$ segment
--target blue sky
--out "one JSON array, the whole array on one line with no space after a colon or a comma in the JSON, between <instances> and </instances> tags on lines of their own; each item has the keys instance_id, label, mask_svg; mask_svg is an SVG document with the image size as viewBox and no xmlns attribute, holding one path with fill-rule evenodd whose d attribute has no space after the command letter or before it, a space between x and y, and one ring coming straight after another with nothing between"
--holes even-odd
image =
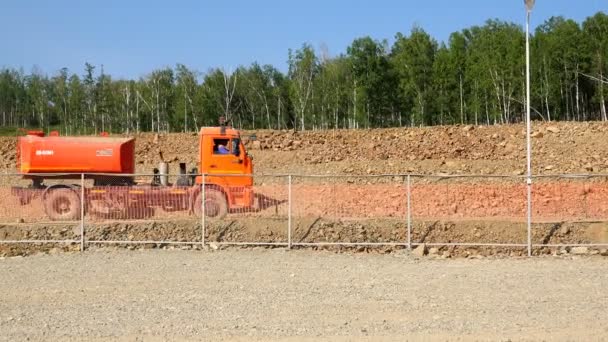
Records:
<instances>
[{"instance_id":1,"label":"blue sky","mask_svg":"<svg viewBox=\"0 0 608 342\"><path fill-rule=\"evenodd\" d=\"M182 63L203 73L213 67L223 67L229 70L256 61L265 64L272 64L282 70L286 70L287 50L298 48L306 41L316 48L326 45L331 56L342 53L354 38L367 35L379 39L392 39L396 32L409 32L413 25L419 25L438 40L446 40L450 33L470 26L483 24L489 17L521 23L525 19L523 0L398 0L350 1L308 0L304 1L256 0L206 1L106 0L100 1L72 0L39 1L25 0L0 0L0 66L21 67L28 73L35 65L47 74L53 74L63 66L82 75L85 61L104 66L105 71L115 77L140 77L156 68ZM549 17L559 15L581 21L599 11L607 11L608 0L537 0L533 18L533 25L539 24Z\"/></svg>"}]
</instances>

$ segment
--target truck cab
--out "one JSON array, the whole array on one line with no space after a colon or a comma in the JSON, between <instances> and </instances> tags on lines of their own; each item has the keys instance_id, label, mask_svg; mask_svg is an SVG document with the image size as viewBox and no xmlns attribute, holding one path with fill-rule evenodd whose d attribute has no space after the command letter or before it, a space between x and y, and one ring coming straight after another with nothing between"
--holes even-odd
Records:
<instances>
[{"instance_id":1,"label":"truck cab","mask_svg":"<svg viewBox=\"0 0 608 342\"><path fill-rule=\"evenodd\" d=\"M196 176L196 183L200 185L204 182L206 191L206 207L214 204L208 202L221 202L220 196L225 197L227 208L223 209L223 203L216 209L223 213L227 209L251 208L254 200L253 188L253 165L252 158L248 155L238 130L223 125L219 127L207 127L201 128L199 136L199 147L200 173L205 176ZM213 207L205 210L213 212Z\"/></svg>"}]
</instances>

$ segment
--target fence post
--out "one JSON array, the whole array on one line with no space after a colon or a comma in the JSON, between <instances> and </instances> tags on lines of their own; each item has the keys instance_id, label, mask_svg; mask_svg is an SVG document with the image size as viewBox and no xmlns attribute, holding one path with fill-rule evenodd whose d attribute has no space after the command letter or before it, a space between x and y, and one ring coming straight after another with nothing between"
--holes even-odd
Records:
<instances>
[{"instance_id":1,"label":"fence post","mask_svg":"<svg viewBox=\"0 0 608 342\"><path fill-rule=\"evenodd\" d=\"M288 175L288 233L288 249L291 249L292 245L292 240L291 236L292 230L292 174Z\"/></svg>"},{"instance_id":2,"label":"fence post","mask_svg":"<svg viewBox=\"0 0 608 342\"><path fill-rule=\"evenodd\" d=\"M407 188L406 186L407 192L407 237L408 249L410 250L412 249L411 238L411 177L408 173L407 178Z\"/></svg>"},{"instance_id":3,"label":"fence post","mask_svg":"<svg viewBox=\"0 0 608 342\"><path fill-rule=\"evenodd\" d=\"M206 176L203 172L202 176L201 193L201 228L202 232L201 241L203 249L204 249L205 245L206 221L204 220L206 220L205 216L206 216L205 210L206 194L205 188L206 180Z\"/></svg>"},{"instance_id":4,"label":"fence post","mask_svg":"<svg viewBox=\"0 0 608 342\"><path fill-rule=\"evenodd\" d=\"M527 185L527 245L528 257L532 257L532 229L531 225L532 221L532 202L531 197L532 177L528 176L526 181Z\"/></svg>"},{"instance_id":5,"label":"fence post","mask_svg":"<svg viewBox=\"0 0 608 342\"><path fill-rule=\"evenodd\" d=\"M590 219L589 212L588 193L590 190L590 186L587 182L590 178L585 176L583 184L583 189L584 203L583 201L584 207L584 217L585 221Z\"/></svg>"},{"instance_id":6,"label":"fence post","mask_svg":"<svg viewBox=\"0 0 608 342\"><path fill-rule=\"evenodd\" d=\"M84 173L82 174L81 175L81 195L80 199L81 203L80 214L80 251L83 252L85 247L84 244L84 227L85 201L85 177Z\"/></svg>"}]
</instances>

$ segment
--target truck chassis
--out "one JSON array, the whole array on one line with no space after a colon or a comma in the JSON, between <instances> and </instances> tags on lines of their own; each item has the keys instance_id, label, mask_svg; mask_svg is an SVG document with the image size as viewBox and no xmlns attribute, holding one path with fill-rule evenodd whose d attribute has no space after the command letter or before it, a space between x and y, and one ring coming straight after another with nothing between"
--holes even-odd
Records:
<instances>
[{"instance_id":1,"label":"truck chassis","mask_svg":"<svg viewBox=\"0 0 608 342\"><path fill-rule=\"evenodd\" d=\"M31 187L15 187L11 189L12 195L16 196L20 205L28 205L35 199L40 198L46 215L52 220L59 221L67 221L76 220L83 214L89 214L102 218L129 219L140 219L152 216L155 208L160 208L166 212L188 211L192 215L200 216L202 212L202 194L200 185L177 186L147 185L139 184L103 185L81 188L80 184L61 184L49 186L45 186L42 182L34 181ZM210 184L205 187L205 216L212 218L223 218L228 212L228 203L226 195L219 187ZM84 208L81 207L81 199L84 195Z\"/></svg>"}]
</instances>

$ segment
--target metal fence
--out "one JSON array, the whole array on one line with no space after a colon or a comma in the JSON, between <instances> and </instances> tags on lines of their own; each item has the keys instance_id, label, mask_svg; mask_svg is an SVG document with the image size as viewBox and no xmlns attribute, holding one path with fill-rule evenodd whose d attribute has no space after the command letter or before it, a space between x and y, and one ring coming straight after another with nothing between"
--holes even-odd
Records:
<instances>
[{"instance_id":1,"label":"metal fence","mask_svg":"<svg viewBox=\"0 0 608 342\"><path fill-rule=\"evenodd\" d=\"M246 245L295 247L300 246L334 246L353 247L396 246L410 249L422 244L439 247L516 248L531 254L534 249L582 246L608 248L608 175L583 175L537 176L532 179L532 225L527 224L527 197L525 176L441 175L390 175L358 176L312 175L253 175L253 185L233 186L226 192L217 179L233 185L250 177L241 175L170 175L167 186L159 185L157 175L48 175L39 175L45 182L31 182L35 175L0 174L0 245L23 244L73 244L84 250L87 245L115 244L176 245ZM188 179L198 181L198 185L189 185ZM229 202L224 208L219 198Z\"/></svg>"}]
</instances>

